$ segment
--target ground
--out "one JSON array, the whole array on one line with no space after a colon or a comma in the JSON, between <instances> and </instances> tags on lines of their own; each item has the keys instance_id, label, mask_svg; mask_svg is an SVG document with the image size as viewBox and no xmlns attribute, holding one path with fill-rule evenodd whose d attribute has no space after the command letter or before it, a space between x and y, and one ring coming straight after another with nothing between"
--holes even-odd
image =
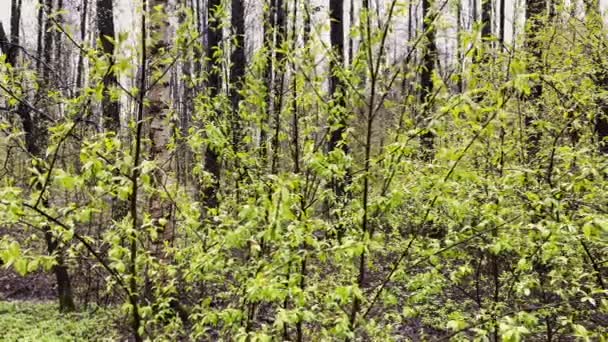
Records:
<instances>
[{"instance_id":1,"label":"ground","mask_svg":"<svg viewBox=\"0 0 608 342\"><path fill-rule=\"evenodd\" d=\"M113 341L118 339L114 329L111 317L108 312L100 309L70 314L59 314L56 303L45 301L38 302L32 301L1 301L0 306L0 340L4 342L17 342L92 341Z\"/></svg>"},{"instance_id":2,"label":"ground","mask_svg":"<svg viewBox=\"0 0 608 342\"><path fill-rule=\"evenodd\" d=\"M109 341L120 340L114 328L113 318L108 310L97 308L90 308L86 311L69 314L63 314L59 313L56 301L54 281L49 273L37 273L22 277L9 270L0 268L0 342L56 342L79 341Z\"/></svg>"}]
</instances>

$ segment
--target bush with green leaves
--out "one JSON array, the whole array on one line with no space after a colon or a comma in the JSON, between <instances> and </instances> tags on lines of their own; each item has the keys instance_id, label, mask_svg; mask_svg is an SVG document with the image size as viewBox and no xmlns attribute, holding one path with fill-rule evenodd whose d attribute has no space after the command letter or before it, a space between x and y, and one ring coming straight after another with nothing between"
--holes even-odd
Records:
<instances>
[{"instance_id":1,"label":"bush with green leaves","mask_svg":"<svg viewBox=\"0 0 608 342\"><path fill-rule=\"evenodd\" d=\"M250 58L246 77L217 96L203 86L210 72L183 79L177 84L195 89L187 129L177 129L180 118L172 111L165 122L174 129L166 149L173 155L168 163L152 157L153 139L142 135L151 119L126 112L129 124L123 133L95 133L86 124L103 92L95 84L109 70L104 58L85 46L92 68L89 84L73 98L47 89L44 96L57 102L65 115L49 125L48 147L44 157L21 156L32 163L26 172L3 176L0 192L0 225L11 232L2 238L0 258L22 274L53 265L59 252L75 272L84 259L105 276L106 290L122 303L122 315L141 322L135 335L156 340L355 340L393 341L410 340L602 340L608 333L608 303L606 285L608 251L607 156L597 123L607 120L606 33L593 19L583 23L572 17L546 19L546 26L534 35L543 53L532 53L520 42L499 48L474 36L461 42L467 67L450 75L433 70L433 96L419 100L420 61L415 56L397 64L387 62L386 36L393 28L393 10L384 21L364 11L361 25L350 33L362 43L348 66L319 71L316 56L336 57L322 39L303 40L298 32L288 32L281 47L260 50ZM163 70L194 63L206 65L191 12L183 8L174 44L146 62L153 70L143 84L162 84ZM37 84L36 73L23 66L20 74L3 62L2 95L16 100ZM210 150L218 156L221 166L217 207L205 207L204 190L215 183L205 163ZM23 145L22 127L10 120L2 126L2 147ZM111 89L132 99L144 115L152 88ZM48 227L61 246L52 257L45 256L39 242L41 227ZM269 63L282 78L284 92L276 92L264 81ZM110 70L122 78L136 77L124 56ZM327 94L324 80L333 74L343 85L340 94ZM328 141L337 128L343 128L342 148L328 149ZM228 66L230 43L214 53ZM158 201L171 208L167 216L156 216ZM453 91L455 77L467 85L461 93ZM314 26L308 34L321 38L326 28ZM241 100L235 110L229 91L239 92ZM122 205L130 207L121 217L113 214ZM426 38L422 35L411 48L414 53ZM151 23L163 20L157 7ZM159 38L153 35L145 43L152 47ZM219 7L216 20L227 20Z\"/></svg>"}]
</instances>

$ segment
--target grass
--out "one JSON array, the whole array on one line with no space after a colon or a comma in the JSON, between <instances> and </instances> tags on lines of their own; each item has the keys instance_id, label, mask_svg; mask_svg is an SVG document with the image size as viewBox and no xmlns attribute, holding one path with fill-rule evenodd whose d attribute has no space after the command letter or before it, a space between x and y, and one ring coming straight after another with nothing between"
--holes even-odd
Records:
<instances>
[{"instance_id":1,"label":"grass","mask_svg":"<svg viewBox=\"0 0 608 342\"><path fill-rule=\"evenodd\" d=\"M119 340L118 334L115 330L109 311L100 309L93 311L65 314L59 313L57 307L54 303L44 302L0 302L0 341L5 342L17 341L22 342L89 341L112 341Z\"/></svg>"}]
</instances>

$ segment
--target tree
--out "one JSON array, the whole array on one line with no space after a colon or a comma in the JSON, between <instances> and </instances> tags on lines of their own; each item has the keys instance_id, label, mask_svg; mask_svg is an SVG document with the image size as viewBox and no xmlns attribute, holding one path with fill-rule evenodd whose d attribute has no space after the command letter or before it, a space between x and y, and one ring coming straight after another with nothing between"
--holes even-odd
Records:
<instances>
[{"instance_id":1,"label":"tree","mask_svg":"<svg viewBox=\"0 0 608 342\"><path fill-rule=\"evenodd\" d=\"M330 0L330 41L332 49L332 54L330 60L330 65L329 92L332 99L332 110L335 114L330 117L330 135L328 149L330 152L340 148L344 154L348 154L348 146L345 141L346 125L346 112L344 99L346 95L340 76L341 72L344 67L344 24L343 20L344 4L342 0ZM335 179L333 188L338 198L344 196L344 181Z\"/></svg>"},{"instance_id":2,"label":"tree","mask_svg":"<svg viewBox=\"0 0 608 342\"><path fill-rule=\"evenodd\" d=\"M482 0L482 16L481 20L482 26L482 30L481 34L483 40L489 40L492 35L493 22L492 17L492 0Z\"/></svg>"},{"instance_id":3,"label":"tree","mask_svg":"<svg viewBox=\"0 0 608 342\"><path fill-rule=\"evenodd\" d=\"M99 40L101 44L101 50L108 61L108 69L102 80L103 86L103 94L102 107L104 128L109 132L113 132L117 134L120 132L120 120L119 103L117 99L112 99L110 92L111 88L116 86L117 80L113 68L115 61L114 54L116 37L114 25L114 13L112 0L97 0L97 29L99 33ZM84 10L86 13L86 5Z\"/></svg>"},{"instance_id":4,"label":"tree","mask_svg":"<svg viewBox=\"0 0 608 342\"><path fill-rule=\"evenodd\" d=\"M421 29L424 36L424 40L422 44L422 51L420 77L420 85L419 100L421 104L421 111L420 118L421 122L427 121L426 131L421 136L421 142L422 148L427 158L431 158L431 154L434 148L434 134L429 126L429 114L431 110L433 94L433 81L432 77L437 59L437 48L435 40L435 32L433 10L433 4L432 0L422 0L422 25Z\"/></svg>"},{"instance_id":5,"label":"tree","mask_svg":"<svg viewBox=\"0 0 608 342\"><path fill-rule=\"evenodd\" d=\"M31 107L22 100L18 106L17 111L22 121L23 129L25 133L25 143L27 151L35 161L34 167L41 173L50 173L52 169L45 169L43 161L49 134L47 124L38 112L35 117ZM71 281L68 266L64 263L62 247L58 238L49 225L47 223L42 227L49 255L55 255L56 263L52 268L57 282L57 291L60 310L64 312L74 311L75 307ZM44 40L40 41L42 28L39 27L39 38L38 43L43 45L38 47L38 60L44 60L48 63L52 60L53 36L51 29L52 23L50 16L53 9L51 1L46 1L39 10L39 26L43 23L41 14L46 11L46 19L43 24L47 28L44 34ZM48 182L48 178L44 183L40 181L36 182L34 189L40 193L34 207L42 206L47 208L49 204L45 188ZM43 89L49 89L51 85L50 69L47 64L41 69ZM19 15L20 11L16 11L14 15ZM17 35L14 36L18 42ZM15 29L16 34L19 29ZM14 19L17 25L17 19Z\"/></svg>"},{"instance_id":6,"label":"tree","mask_svg":"<svg viewBox=\"0 0 608 342\"><path fill-rule=\"evenodd\" d=\"M239 151L239 146L241 143L241 130L239 112L239 104L241 100L240 90L242 87L242 82L245 75L246 62L244 45L245 27L244 21L245 15L243 5L243 0L232 0L231 9L231 23L233 34L233 41L234 47L231 56L230 83L231 87L230 92L232 112L232 131L233 139L232 143L234 151Z\"/></svg>"},{"instance_id":7,"label":"tree","mask_svg":"<svg viewBox=\"0 0 608 342\"><path fill-rule=\"evenodd\" d=\"M207 69L207 79L206 86L208 89L210 98L214 98L220 94L222 85L221 74L221 64L220 57L222 33L221 17L218 14L221 4L221 0L208 0L207 7L207 47L206 51ZM213 147L207 145L205 153L204 166L206 171L210 173L211 177L210 184L205 185L203 191L204 208L213 209L218 207L218 201L217 194L219 186L221 169L220 156L219 152ZM214 120L217 120L220 114L216 112Z\"/></svg>"},{"instance_id":8,"label":"tree","mask_svg":"<svg viewBox=\"0 0 608 342\"><path fill-rule=\"evenodd\" d=\"M67 29L71 17L51 14L62 1L41 1L56 7L40 11L39 55L20 45L12 66L8 55L19 39L0 25L0 262L21 274L69 265L75 299L123 308L109 311L122 332L129 330L134 341L153 340L332 340L599 340L606 335L606 286L608 181L604 148L607 35L596 2L588 2L585 20L565 15L553 17L544 4L529 4L527 29L507 46L494 46L492 34L503 34L502 2L472 0L474 8L462 2L458 22L453 23L451 2L426 0L405 5L402 1L351 1L349 21L345 1L329 1L325 7L310 1L270 1L263 18L249 11L244 0L218 1L182 0L172 15L174 0L145 0L135 30L117 31L125 23L117 2L89 1L87 7L114 11L114 29L106 16L90 27L83 21L78 40ZM107 117L100 132L94 110L111 106L113 101L120 105L115 112L124 124L113 129ZM474 11L475 36L460 34L459 52L450 44L453 28L467 25ZM178 144L187 144L194 160L179 178ZM105 298L83 294L88 282L103 284ZM108 203L127 202L127 213L112 217ZM81 70L76 89L61 76L73 74L72 68ZM457 71L446 66L455 52L464 61ZM457 89L452 89L453 71L463 76ZM86 37L97 37L99 43L89 48ZM346 32L357 43L345 46ZM407 40L403 32L405 18L409 18ZM76 52L83 62L70 66Z\"/></svg>"},{"instance_id":9,"label":"tree","mask_svg":"<svg viewBox=\"0 0 608 342\"><path fill-rule=\"evenodd\" d=\"M547 2L544 0L526 0L526 12L525 16L527 29L526 30L526 49L532 57L532 64L540 63L543 52L542 42L537 34L541 31L542 25L542 17L545 13L547 8ZM538 152L540 139L540 134L534 126L534 119L533 114L527 114L524 119L526 127L529 131L528 136L528 151L529 157L533 157ZM541 82L535 82L531 89L528 99L533 104L539 100L543 91L543 86ZM533 66L533 69L538 69L538 66Z\"/></svg>"},{"instance_id":10,"label":"tree","mask_svg":"<svg viewBox=\"0 0 608 342\"><path fill-rule=\"evenodd\" d=\"M608 101L601 98L597 100L599 111L595 116L594 121L594 130L598 140L599 146L599 152L603 154L608 154L608 141L605 140L608 136ZM585 3L586 18L589 28L593 32L597 30L602 33L604 26L599 1L595 0L586 0ZM605 90L608 89L608 73L606 70L605 65L601 57L594 53L593 55L597 70L593 76L593 80L599 89Z\"/></svg>"}]
</instances>

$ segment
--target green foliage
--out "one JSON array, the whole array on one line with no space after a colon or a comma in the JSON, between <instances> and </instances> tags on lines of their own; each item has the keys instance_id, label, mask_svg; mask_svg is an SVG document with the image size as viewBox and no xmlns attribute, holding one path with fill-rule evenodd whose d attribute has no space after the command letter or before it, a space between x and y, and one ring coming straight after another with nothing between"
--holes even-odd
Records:
<instances>
[{"instance_id":1,"label":"green foliage","mask_svg":"<svg viewBox=\"0 0 608 342\"><path fill-rule=\"evenodd\" d=\"M120 338L114 326L113 319L110 310L97 309L75 314L58 314L56 305L45 303L15 302L0 302L0 329L3 341L12 342L22 341L27 342L42 341L40 342L77 341L114 341Z\"/></svg>"},{"instance_id":2,"label":"green foliage","mask_svg":"<svg viewBox=\"0 0 608 342\"><path fill-rule=\"evenodd\" d=\"M607 81L599 79L608 64L604 55L605 32L594 23L583 23L572 18L547 23L534 37L544 48L538 55L517 44L498 49L472 35L463 35L463 69L448 77L433 70L433 98L421 101L416 57L391 62L383 45L392 22L365 10L350 35L363 41L347 67L326 71L318 66L317 56L334 57L322 39L326 28L313 25L307 42L299 35L252 53L245 78L238 84L227 84L216 94L204 85L211 73L228 75L231 45L227 44L212 51L219 63L209 68L192 11L182 8L174 42L150 55L150 89L111 88L112 98L126 97L150 111L160 103L168 105L162 123L174 129L169 143L157 147L150 117L136 123L134 113L123 113L130 120L122 132L96 132L85 124L105 95L101 80L110 70L123 77L135 77L134 54L118 55L113 65L89 49L90 80L77 96L43 88L41 97L62 107L63 118L46 124L40 156L24 152L16 158L3 151L1 158L27 161L3 177L0 189L0 225L10 233L0 241L0 259L22 275L66 261L71 270L84 270L79 262L88 261L102 274L104 290L123 305L115 317L140 318L139 334L154 340L215 340L220 336L241 341L293 339L300 333L303 340L431 340L440 336L457 340L536 340L553 333L553 339L597 340L608 333L605 323L608 316L606 261L608 257L608 172L595 125L606 112ZM2 61L0 83L11 107L19 104L9 94L21 95L38 85L36 71L18 73ZM28 142L24 124L3 123L1 149L18 148ZM113 332L90 328L97 318L87 315L70 336L76 340ZM346 148L327 149L330 134L344 125L335 118L346 117L343 137ZM169 85L188 92L188 97L151 101ZM152 26L164 25L167 9L156 6L149 17ZM21 334L20 309L9 305L13 335ZM326 79L335 75L344 86L338 94L326 94ZM169 82L166 71L179 67L189 68L184 79ZM218 207L204 207L209 186L218 192ZM59 248L47 256L41 237L52 236ZM227 23L225 3L213 10L213 21ZM221 176L214 180L208 156L215 152ZM146 43L153 47L164 38L156 31ZM40 316L69 321L78 316L52 318L46 306ZM460 92L451 90L458 79L467 86ZM125 33L115 43L126 45L130 36ZM238 92L241 100L235 106L231 90ZM166 160L157 157L159 149L171 156ZM30 331L33 340L41 332Z\"/></svg>"}]
</instances>

